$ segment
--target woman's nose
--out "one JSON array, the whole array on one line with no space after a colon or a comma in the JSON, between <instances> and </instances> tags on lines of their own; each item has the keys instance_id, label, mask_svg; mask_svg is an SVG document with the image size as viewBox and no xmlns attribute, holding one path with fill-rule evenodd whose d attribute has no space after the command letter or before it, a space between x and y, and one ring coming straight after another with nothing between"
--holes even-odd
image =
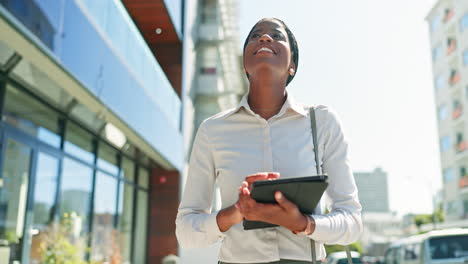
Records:
<instances>
[{"instance_id":1,"label":"woman's nose","mask_svg":"<svg viewBox=\"0 0 468 264\"><path fill-rule=\"evenodd\" d=\"M271 42L273 39L267 34L263 34L259 39L260 42Z\"/></svg>"}]
</instances>

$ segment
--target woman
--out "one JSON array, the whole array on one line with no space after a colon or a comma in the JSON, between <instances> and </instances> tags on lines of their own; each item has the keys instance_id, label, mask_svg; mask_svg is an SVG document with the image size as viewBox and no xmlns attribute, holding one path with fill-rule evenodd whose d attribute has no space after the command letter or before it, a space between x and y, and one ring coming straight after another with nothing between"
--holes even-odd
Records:
<instances>
[{"instance_id":1,"label":"woman","mask_svg":"<svg viewBox=\"0 0 468 264\"><path fill-rule=\"evenodd\" d=\"M329 175L329 185L323 199L331 213L307 215L302 214L295 205L278 192L275 196L277 204L258 204L250 197L251 183L258 180L316 175L316 171L309 113L309 107L298 103L286 92L286 86L294 78L298 64L298 50L294 36L281 19L261 19L251 30L244 45L244 66L249 82L249 93L243 97L238 107L218 114L204 121L200 126L194 141L189 167L189 171L184 193L178 212L176 234L181 247L205 247L222 240L219 257L220 263L311 263L311 239L316 241L317 260L325 257L324 244L348 244L356 241L362 230L360 213L361 209L353 176L349 165L347 145L339 122L335 114L325 106L316 106L317 129L319 156L323 170ZM243 230L242 218L276 224L280 227L250 230ZM219 185L223 209L217 212L211 212L212 198L215 182Z\"/></svg>"}]
</instances>

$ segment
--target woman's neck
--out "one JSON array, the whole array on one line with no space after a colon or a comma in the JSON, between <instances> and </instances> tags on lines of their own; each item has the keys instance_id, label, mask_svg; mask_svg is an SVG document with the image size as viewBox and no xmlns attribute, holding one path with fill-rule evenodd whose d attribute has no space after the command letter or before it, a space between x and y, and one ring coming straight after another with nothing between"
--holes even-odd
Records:
<instances>
[{"instance_id":1,"label":"woman's neck","mask_svg":"<svg viewBox=\"0 0 468 264\"><path fill-rule=\"evenodd\" d=\"M281 109L286 99L286 93L284 81L278 80L274 80L271 78L265 78L270 76L263 75L264 78L255 79L256 78L250 78L248 101L249 105L253 112L261 116L266 120L277 114Z\"/></svg>"}]
</instances>

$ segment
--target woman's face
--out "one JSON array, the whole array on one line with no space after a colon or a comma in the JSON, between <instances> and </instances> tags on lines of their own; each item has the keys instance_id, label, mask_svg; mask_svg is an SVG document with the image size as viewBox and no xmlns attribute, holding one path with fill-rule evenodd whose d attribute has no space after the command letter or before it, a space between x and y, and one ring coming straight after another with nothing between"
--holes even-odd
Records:
<instances>
[{"instance_id":1,"label":"woman's face","mask_svg":"<svg viewBox=\"0 0 468 264\"><path fill-rule=\"evenodd\" d=\"M289 69L291 68L295 69L295 65L291 58L292 55L288 38L287 33L281 23L275 20L262 20L256 24L252 32L249 37L244 54L244 66L251 79L260 70L265 67L276 72L285 78L285 81L289 75Z\"/></svg>"}]
</instances>

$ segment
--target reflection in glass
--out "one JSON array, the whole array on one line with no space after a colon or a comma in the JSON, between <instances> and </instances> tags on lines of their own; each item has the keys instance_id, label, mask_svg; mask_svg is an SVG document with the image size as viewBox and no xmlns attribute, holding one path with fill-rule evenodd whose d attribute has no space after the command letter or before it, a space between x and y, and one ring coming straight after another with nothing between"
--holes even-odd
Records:
<instances>
[{"instance_id":1,"label":"reflection in glass","mask_svg":"<svg viewBox=\"0 0 468 264\"><path fill-rule=\"evenodd\" d=\"M118 156L116 150L111 147L105 143L100 143L99 146L99 152L97 164L100 168L105 170L110 173L114 175L118 175Z\"/></svg>"},{"instance_id":2,"label":"reflection in glass","mask_svg":"<svg viewBox=\"0 0 468 264\"><path fill-rule=\"evenodd\" d=\"M95 156L93 152L93 136L85 130L71 122L68 122L66 130L66 140L64 146L65 151L75 156L80 159L89 163L93 163Z\"/></svg>"},{"instance_id":3,"label":"reflection in glass","mask_svg":"<svg viewBox=\"0 0 468 264\"><path fill-rule=\"evenodd\" d=\"M7 88L5 102L5 109L3 115L2 120L19 129L55 147L59 148L61 140L58 114L37 100L25 93L7 84Z\"/></svg>"},{"instance_id":4,"label":"reflection in glass","mask_svg":"<svg viewBox=\"0 0 468 264\"><path fill-rule=\"evenodd\" d=\"M119 236L117 232L114 228L114 218L116 214L117 198L117 179L104 173L98 172L97 175L95 189L94 208L91 257L92 261L103 262L110 262L120 254L119 246Z\"/></svg>"},{"instance_id":5,"label":"reflection in glass","mask_svg":"<svg viewBox=\"0 0 468 264\"><path fill-rule=\"evenodd\" d=\"M124 157L122 160L122 167L121 174L124 174L120 176L122 177L123 176L126 180L131 181L133 182L135 179L135 166L134 162Z\"/></svg>"},{"instance_id":6,"label":"reflection in glass","mask_svg":"<svg viewBox=\"0 0 468 264\"><path fill-rule=\"evenodd\" d=\"M0 1L0 4L4 7L20 21L26 27L36 36L49 48L52 50L54 49L54 41L55 29L51 22L41 8L37 5L37 1L29 0L15 0L13 1Z\"/></svg>"},{"instance_id":7,"label":"reflection in glass","mask_svg":"<svg viewBox=\"0 0 468 264\"><path fill-rule=\"evenodd\" d=\"M138 183L141 187L148 188L149 186L149 173L147 169L139 167L138 178Z\"/></svg>"},{"instance_id":8,"label":"reflection in glass","mask_svg":"<svg viewBox=\"0 0 468 264\"><path fill-rule=\"evenodd\" d=\"M72 232L71 236L78 246L76 247L80 250L79 254L83 259L86 253L85 248L89 230L88 231L90 208L90 204L92 185L92 180L93 170L89 167L83 164L68 158L64 158L63 163L61 188L60 201L60 211L61 221L67 220L71 228Z\"/></svg>"},{"instance_id":9,"label":"reflection in glass","mask_svg":"<svg viewBox=\"0 0 468 264\"><path fill-rule=\"evenodd\" d=\"M42 256L41 244L47 239L47 228L53 220L53 209L57 188L58 163L57 159L41 152L40 152L37 159L37 165L34 192L34 206L33 204L34 211L32 227L33 232L32 235L32 241L30 253L31 258L30 263L40 263Z\"/></svg>"},{"instance_id":10,"label":"reflection in glass","mask_svg":"<svg viewBox=\"0 0 468 264\"><path fill-rule=\"evenodd\" d=\"M28 189L29 175L31 156L31 148L23 144L8 138L6 144L5 155L3 161L3 170L0 176L0 240L1 244L0 249L5 253L0 255L0 263L10 263L14 261L20 261L21 255L21 246L24 239L23 233Z\"/></svg>"},{"instance_id":11,"label":"reflection in glass","mask_svg":"<svg viewBox=\"0 0 468 264\"><path fill-rule=\"evenodd\" d=\"M136 222L134 248L134 263L145 263L146 250L147 234L147 219L148 199L148 195L146 191L138 190L137 197L137 203Z\"/></svg>"},{"instance_id":12,"label":"reflection in glass","mask_svg":"<svg viewBox=\"0 0 468 264\"><path fill-rule=\"evenodd\" d=\"M121 180L120 186L120 190L118 210L118 226L120 234L120 247L123 263L131 263L130 257L132 245L132 218L133 210L134 192L134 188L131 184L126 184Z\"/></svg>"}]
</instances>

